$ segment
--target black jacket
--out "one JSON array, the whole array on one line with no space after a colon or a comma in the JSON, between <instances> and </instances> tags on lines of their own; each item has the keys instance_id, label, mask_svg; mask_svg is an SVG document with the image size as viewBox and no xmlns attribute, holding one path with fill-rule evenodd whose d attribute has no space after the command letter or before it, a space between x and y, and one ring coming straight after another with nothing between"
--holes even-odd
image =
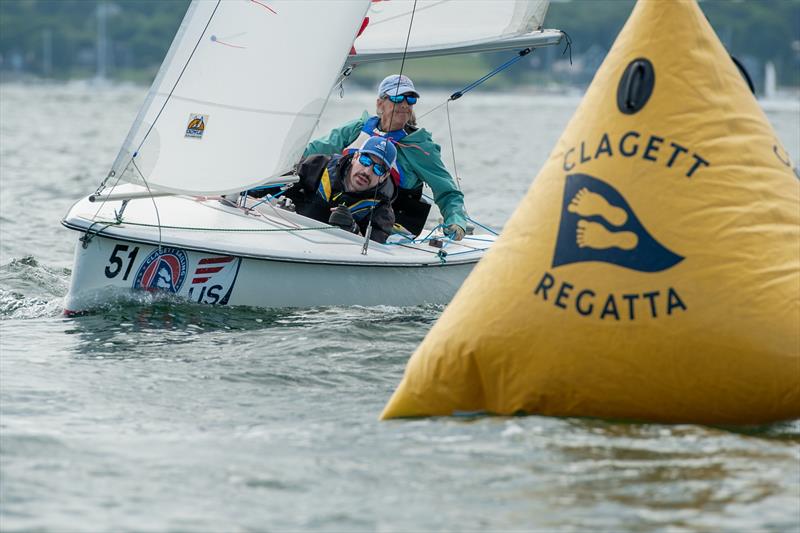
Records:
<instances>
[{"instance_id":1,"label":"black jacket","mask_svg":"<svg viewBox=\"0 0 800 533\"><path fill-rule=\"evenodd\" d=\"M359 228L361 235L365 234L370 218L370 211L372 211L372 230L370 239L383 244L391 233L395 220L391 204L397 193L395 185L389 177L375 187L361 192L348 192L344 190L344 178L350 170L353 154L327 156L323 155L312 155L300 161L295 169L301 180L284 194L293 201L299 214L327 223L331 214L331 209L341 205L347 206Z\"/></svg>"}]
</instances>

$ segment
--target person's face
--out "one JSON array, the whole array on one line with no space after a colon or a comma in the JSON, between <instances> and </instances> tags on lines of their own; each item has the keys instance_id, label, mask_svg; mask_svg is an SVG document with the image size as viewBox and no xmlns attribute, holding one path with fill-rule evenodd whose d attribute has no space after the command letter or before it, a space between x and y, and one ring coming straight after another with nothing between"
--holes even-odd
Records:
<instances>
[{"instance_id":1,"label":"person's face","mask_svg":"<svg viewBox=\"0 0 800 533\"><path fill-rule=\"evenodd\" d=\"M387 177L389 172L385 164L378 157L371 154L367 154L357 153L352 160L351 168L346 180L347 189L350 191L361 192L370 189L383 182ZM375 173L374 166L376 164L386 169L383 175L379 176ZM368 158L370 162L366 165L361 162L361 158Z\"/></svg>"},{"instance_id":2,"label":"person's face","mask_svg":"<svg viewBox=\"0 0 800 533\"><path fill-rule=\"evenodd\" d=\"M377 99L377 110L381 118L381 129L384 131L393 131L402 129L411 118L413 106L408 103L406 99L399 103L394 103L386 97ZM413 93L404 93L404 94L413 96Z\"/></svg>"}]
</instances>

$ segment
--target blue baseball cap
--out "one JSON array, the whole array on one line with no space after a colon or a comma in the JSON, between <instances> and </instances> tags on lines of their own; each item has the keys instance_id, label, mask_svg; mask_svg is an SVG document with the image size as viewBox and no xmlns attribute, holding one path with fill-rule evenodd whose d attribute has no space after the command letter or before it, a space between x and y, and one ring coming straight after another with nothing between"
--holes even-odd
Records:
<instances>
[{"instance_id":1,"label":"blue baseball cap","mask_svg":"<svg viewBox=\"0 0 800 533\"><path fill-rule=\"evenodd\" d=\"M418 97L420 96L418 92L415 89L413 82L406 75L389 75L379 84L378 91L378 98L387 95L392 96L410 93Z\"/></svg>"},{"instance_id":2,"label":"blue baseball cap","mask_svg":"<svg viewBox=\"0 0 800 533\"><path fill-rule=\"evenodd\" d=\"M389 139L379 136L373 136L366 140L359 149L359 153L365 153L374 155L380 158L388 167L392 167L396 161L397 153L396 147L394 145Z\"/></svg>"}]
</instances>

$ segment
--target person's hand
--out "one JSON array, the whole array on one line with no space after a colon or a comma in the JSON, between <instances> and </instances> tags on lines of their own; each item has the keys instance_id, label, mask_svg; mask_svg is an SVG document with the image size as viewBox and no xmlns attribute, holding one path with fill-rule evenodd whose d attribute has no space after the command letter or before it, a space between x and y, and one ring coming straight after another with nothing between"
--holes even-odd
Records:
<instances>
[{"instance_id":1,"label":"person's hand","mask_svg":"<svg viewBox=\"0 0 800 533\"><path fill-rule=\"evenodd\" d=\"M331 214L328 223L339 227L343 229L354 233L358 233L358 227L349 209L345 205L341 205L331 209Z\"/></svg>"},{"instance_id":2,"label":"person's hand","mask_svg":"<svg viewBox=\"0 0 800 533\"><path fill-rule=\"evenodd\" d=\"M444 229L444 233L454 241L459 241L463 239L465 235L465 229L460 226L456 224L450 224Z\"/></svg>"}]
</instances>

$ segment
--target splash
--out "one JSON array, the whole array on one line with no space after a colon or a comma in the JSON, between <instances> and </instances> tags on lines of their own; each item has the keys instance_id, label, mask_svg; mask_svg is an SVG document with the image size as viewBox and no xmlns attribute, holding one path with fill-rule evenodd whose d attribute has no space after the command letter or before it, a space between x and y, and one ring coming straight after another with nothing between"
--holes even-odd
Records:
<instances>
[{"instance_id":1,"label":"splash","mask_svg":"<svg viewBox=\"0 0 800 533\"><path fill-rule=\"evenodd\" d=\"M28 319L55 316L60 315L62 308L63 298L67 291L69 280L70 270L55 268L42 265L32 256L26 256L21 258L15 258L5 265L0 266L0 320L7 319Z\"/></svg>"}]
</instances>

